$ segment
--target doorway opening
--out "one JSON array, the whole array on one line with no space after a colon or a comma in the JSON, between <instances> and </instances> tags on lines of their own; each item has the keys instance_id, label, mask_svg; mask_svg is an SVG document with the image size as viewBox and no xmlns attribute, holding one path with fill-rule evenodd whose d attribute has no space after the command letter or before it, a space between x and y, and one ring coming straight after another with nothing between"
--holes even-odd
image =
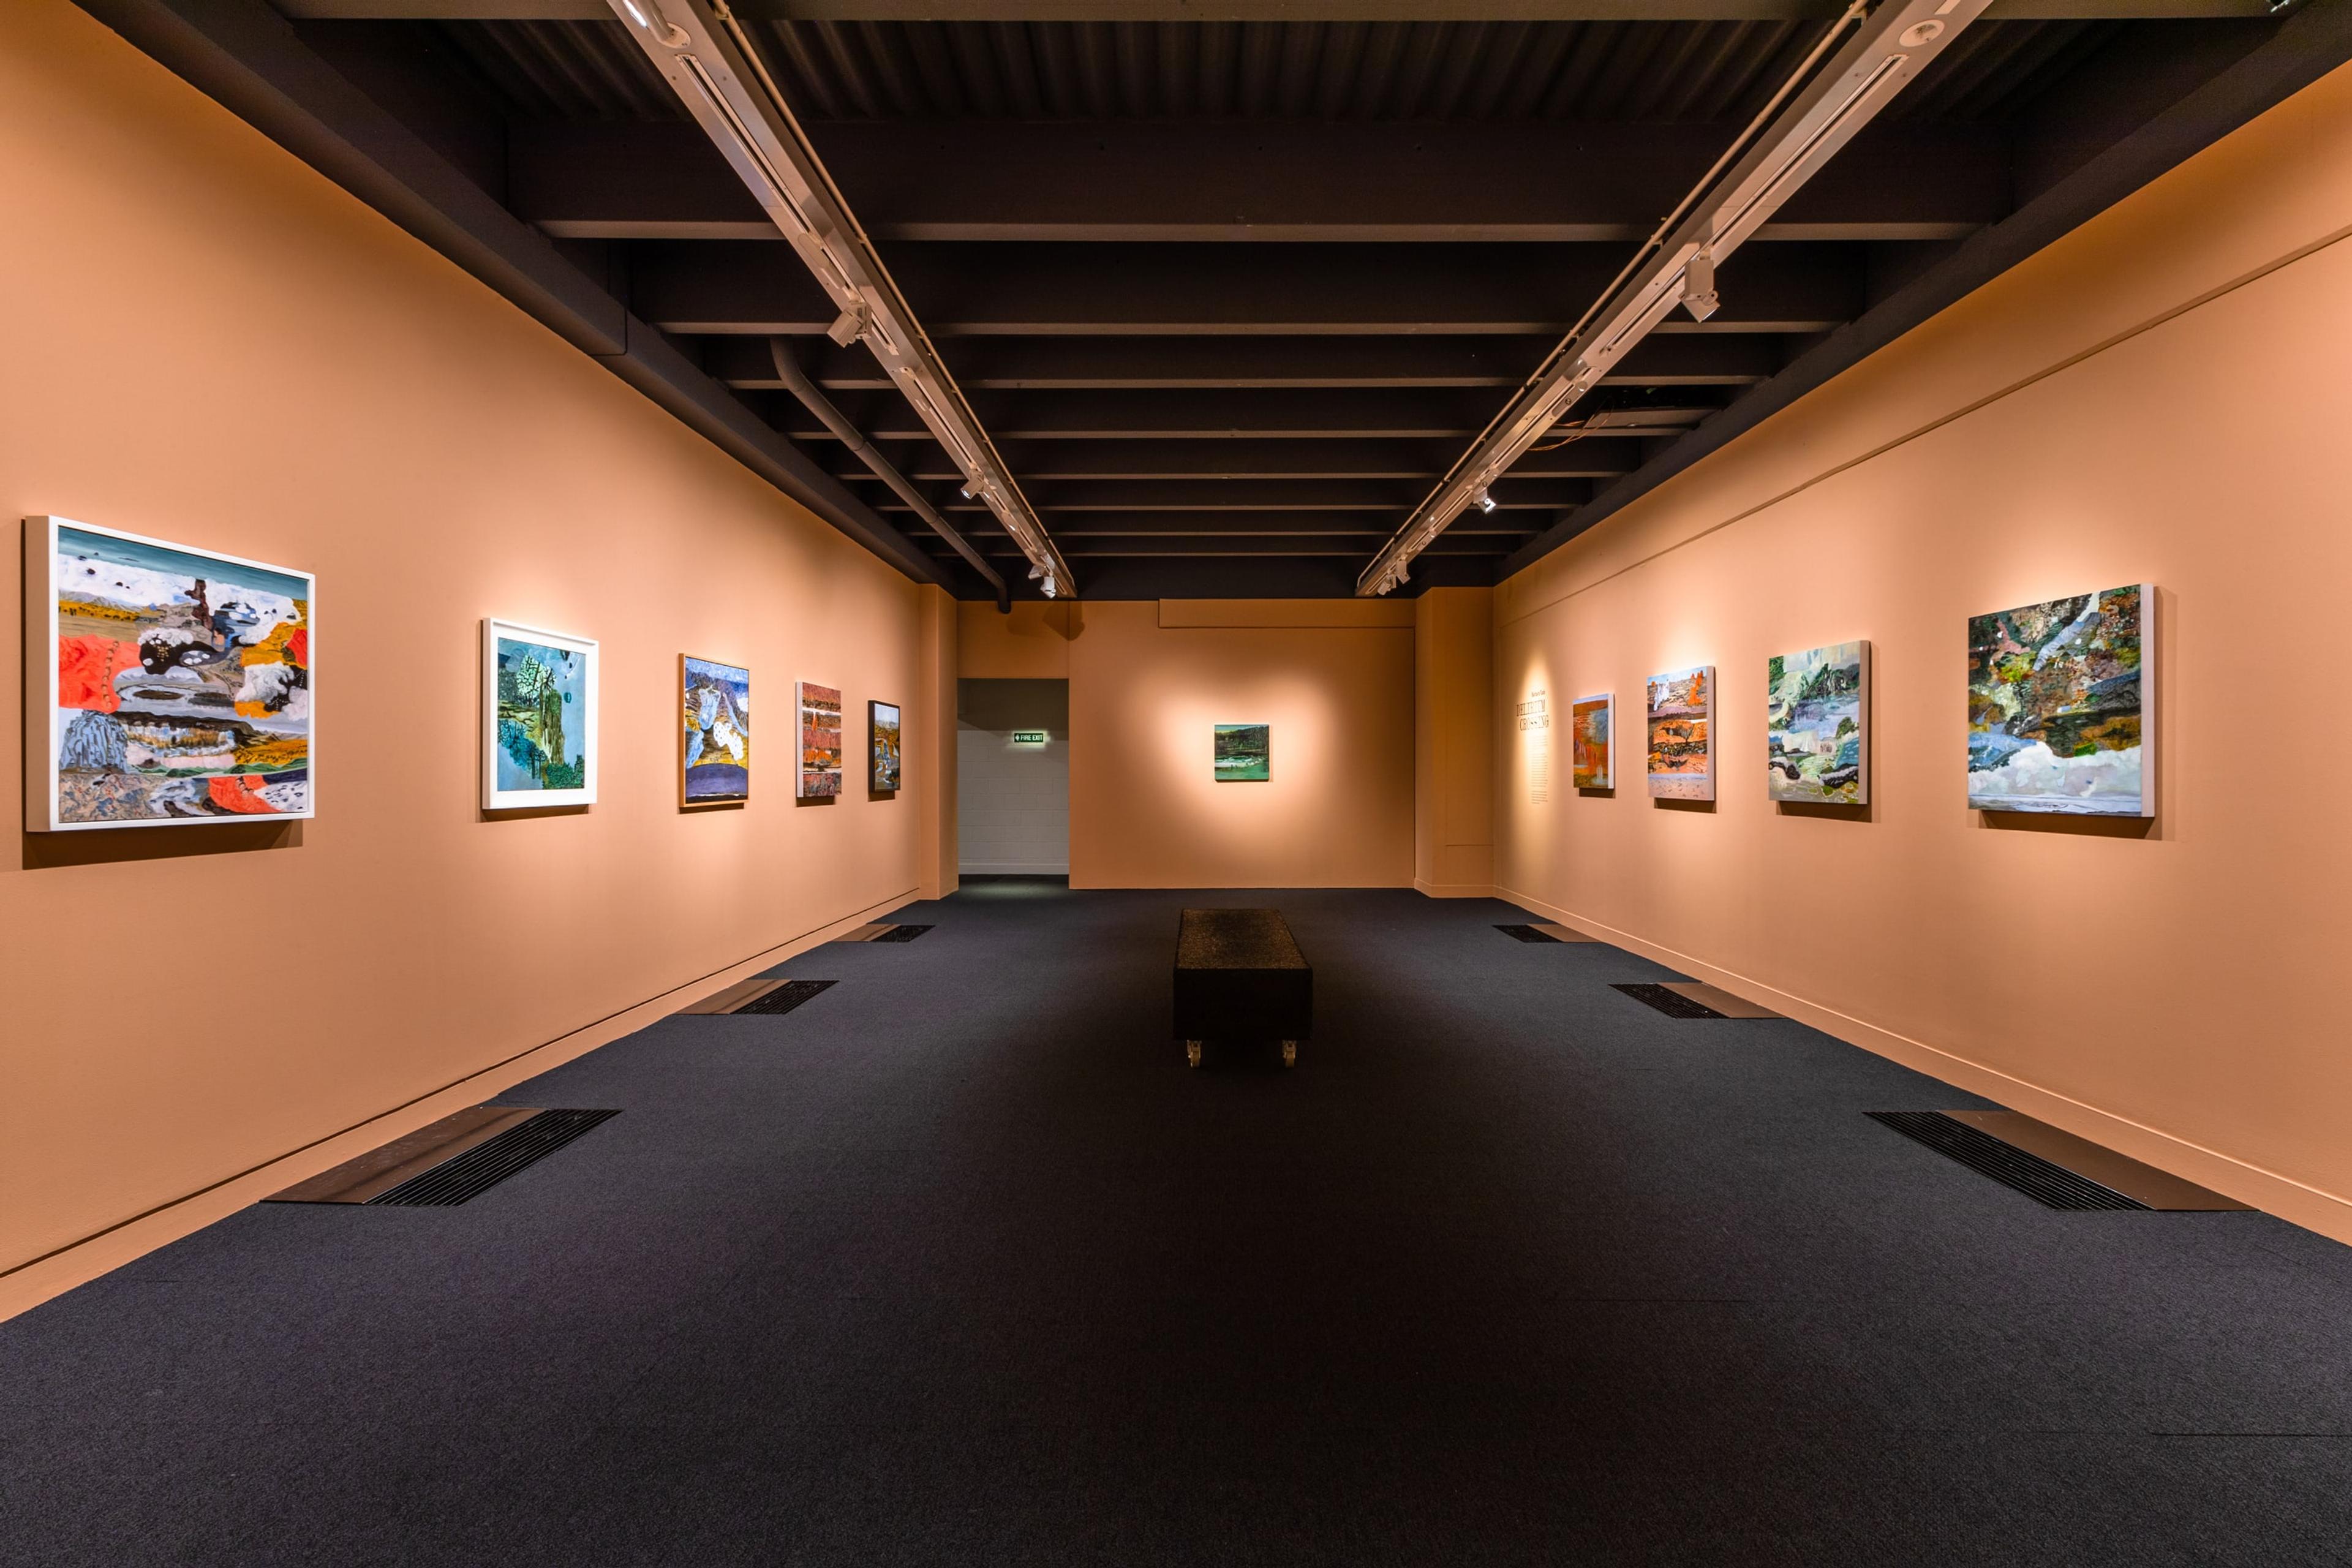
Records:
<instances>
[{"instance_id":1,"label":"doorway opening","mask_svg":"<svg viewBox=\"0 0 2352 1568\"><path fill-rule=\"evenodd\" d=\"M958 680L958 834L960 875L966 877L1013 876L1067 877L1069 870L1068 683L1066 679L971 679Z\"/></svg>"}]
</instances>

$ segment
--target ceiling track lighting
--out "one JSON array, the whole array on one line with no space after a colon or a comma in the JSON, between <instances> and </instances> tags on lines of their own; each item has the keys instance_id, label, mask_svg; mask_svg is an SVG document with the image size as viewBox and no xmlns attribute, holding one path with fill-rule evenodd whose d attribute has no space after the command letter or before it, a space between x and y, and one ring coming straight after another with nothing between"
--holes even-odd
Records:
<instances>
[{"instance_id":1,"label":"ceiling track lighting","mask_svg":"<svg viewBox=\"0 0 2352 1568\"><path fill-rule=\"evenodd\" d=\"M1471 504L1492 510L1487 487L1558 426L1576 403L1678 305L1703 321L1720 309L1717 268L1988 6L1991 0L1884 0L1873 14L1864 0L1854 0L1723 155L1659 226L1580 320L1364 570L1356 585L1360 596L1389 593L1405 580L1405 567Z\"/></svg>"},{"instance_id":2,"label":"ceiling track lighting","mask_svg":"<svg viewBox=\"0 0 2352 1568\"><path fill-rule=\"evenodd\" d=\"M748 34L728 6L707 0L607 0L608 5L833 301L837 315L825 335L843 348L862 341L960 471L971 477L964 494L981 496L1052 594L1069 595L1073 580L1066 563L1027 501L826 171Z\"/></svg>"}]
</instances>

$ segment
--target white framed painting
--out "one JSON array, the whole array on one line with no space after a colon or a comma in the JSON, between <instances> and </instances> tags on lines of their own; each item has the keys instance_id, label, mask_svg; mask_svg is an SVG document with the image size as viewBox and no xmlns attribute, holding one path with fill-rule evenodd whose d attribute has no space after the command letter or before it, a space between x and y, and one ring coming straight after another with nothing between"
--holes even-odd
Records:
<instances>
[{"instance_id":1,"label":"white framed painting","mask_svg":"<svg viewBox=\"0 0 2352 1568\"><path fill-rule=\"evenodd\" d=\"M489 810L585 805L596 800L597 771L598 643L594 640L491 617L482 625L483 807Z\"/></svg>"},{"instance_id":2,"label":"white framed painting","mask_svg":"<svg viewBox=\"0 0 2352 1568\"><path fill-rule=\"evenodd\" d=\"M46 514L25 519L26 828L43 832L310 817L314 815L315 581L310 573Z\"/></svg>"}]
</instances>

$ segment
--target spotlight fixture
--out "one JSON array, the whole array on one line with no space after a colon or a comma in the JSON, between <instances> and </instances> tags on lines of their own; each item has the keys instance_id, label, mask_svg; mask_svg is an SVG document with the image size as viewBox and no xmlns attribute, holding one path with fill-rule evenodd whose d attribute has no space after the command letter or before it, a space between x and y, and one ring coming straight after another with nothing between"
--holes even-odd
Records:
<instances>
[{"instance_id":1,"label":"spotlight fixture","mask_svg":"<svg viewBox=\"0 0 2352 1568\"><path fill-rule=\"evenodd\" d=\"M1049 600L1056 597L1056 586L1055 578L1049 574L1043 579L1042 589L1045 597Z\"/></svg>"},{"instance_id":2,"label":"spotlight fixture","mask_svg":"<svg viewBox=\"0 0 2352 1568\"><path fill-rule=\"evenodd\" d=\"M1715 269L1986 10L1991 0L1852 0L1727 149L1660 225L1521 388L1369 563L1357 582L1359 595L1385 594L1404 579L1397 568L1421 552L1471 504L1485 505L1486 488L1558 426L1567 413L1679 303L1703 321L1717 309Z\"/></svg>"},{"instance_id":3,"label":"spotlight fixture","mask_svg":"<svg viewBox=\"0 0 2352 1568\"><path fill-rule=\"evenodd\" d=\"M724 0L607 0L612 13L627 24L639 47L827 295L837 313L826 335L844 348L861 340L959 470L970 478L964 494L981 500L1040 575L1051 574L1063 590L1073 581L1066 561L1012 476L825 168L745 25Z\"/></svg>"},{"instance_id":4,"label":"spotlight fixture","mask_svg":"<svg viewBox=\"0 0 2352 1568\"><path fill-rule=\"evenodd\" d=\"M1029 580L1035 581L1046 575L1042 566L1033 565L1028 574Z\"/></svg>"},{"instance_id":5,"label":"spotlight fixture","mask_svg":"<svg viewBox=\"0 0 2352 1568\"><path fill-rule=\"evenodd\" d=\"M1482 489L1478 494L1476 503L1483 513L1493 513L1497 508L1497 503L1487 490Z\"/></svg>"}]
</instances>

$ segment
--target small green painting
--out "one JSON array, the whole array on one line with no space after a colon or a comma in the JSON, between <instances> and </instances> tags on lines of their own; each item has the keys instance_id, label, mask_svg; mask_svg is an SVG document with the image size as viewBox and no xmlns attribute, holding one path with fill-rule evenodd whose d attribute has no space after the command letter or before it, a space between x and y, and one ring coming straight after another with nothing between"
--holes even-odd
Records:
<instances>
[{"instance_id":1,"label":"small green painting","mask_svg":"<svg viewBox=\"0 0 2352 1568\"><path fill-rule=\"evenodd\" d=\"M1215 778L1217 782L1264 782L1270 779L1270 726L1264 724L1234 724L1220 723L1215 726Z\"/></svg>"}]
</instances>

